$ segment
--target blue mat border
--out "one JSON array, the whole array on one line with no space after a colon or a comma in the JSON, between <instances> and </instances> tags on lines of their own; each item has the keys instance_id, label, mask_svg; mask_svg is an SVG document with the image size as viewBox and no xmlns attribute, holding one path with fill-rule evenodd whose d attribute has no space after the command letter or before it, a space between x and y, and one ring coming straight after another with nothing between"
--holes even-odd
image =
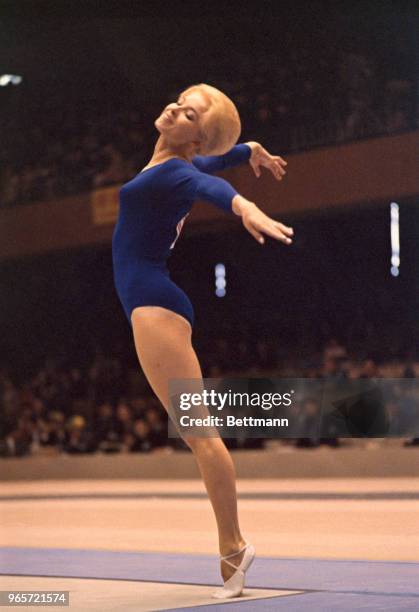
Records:
<instances>
[{"instance_id":1,"label":"blue mat border","mask_svg":"<svg viewBox=\"0 0 419 612\"><path fill-rule=\"evenodd\" d=\"M152 552L116 551L88 549L47 548L27 547L1 547L0 552L0 575L52 577L111 580L128 580L142 582L152 582L203 585L221 585L217 556L205 555ZM257 557L248 572L246 585L250 588L258 588L278 590L301 590L307 592L332 592L344 594L373 595L395 597L405 596L419 598L419 563L410 562L374 561L309 559L268 557Z\"/></svg>"},{"instance_id":2,"label":"blue mat border","mask_svg":"<svg viewBox=\"0 0 419 612\"><path fill-rule=\"evenodd\" d=\"M263 611L304 612L325 612L338 609L342 612L352 612L356 609L378 609L382 612L417 612L419 608L419 562L351 559L325 559L293 557L257 557L248 572L245 590L255 588L277 591L293 590L302 592L281 595L277 594L259 599L238 598L233 601L178 608L165 608L164 612L220 612L239 610L243 612ZM111 580L168 584L187 584L199 586L218 586L222 583L218 571L218 556L212 555L84 549L25 547L0 547L0 575L4 576L91 580Z\"/></svg>"}]
</instances>

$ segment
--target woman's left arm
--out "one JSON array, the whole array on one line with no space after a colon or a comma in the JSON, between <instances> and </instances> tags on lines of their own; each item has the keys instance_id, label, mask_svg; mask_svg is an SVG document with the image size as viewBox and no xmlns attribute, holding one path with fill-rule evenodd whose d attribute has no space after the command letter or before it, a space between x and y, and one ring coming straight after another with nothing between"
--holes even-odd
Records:
<instances>
[{"instance_id":1,"label":"woman's left arm","mask_svg":"<svg viewBox=\"0 0 419 612\"><path fill-rule=\"evenodd\" d=\"M193 165L202 172L209 174L242 164L249 161L252 151L252 147L245 143L241 143L234 146L226 153L222 155L208 156L203 156L197 155L192 160Z\"/></svg>"},{"instance_id":2,"label":"woman's left arm","mask_svg":"<svg viewBox=\"0 0 419 612\"><path fill-rule=\"evenodd\" d=\"M252 141L233 146L232 149L223 155L213 156L203 156L197 155L192 160L193 165L199 170L208 174L212 174L230 167L233 167L248 161L258 178L261 176L260 166L265 166L270 170L277 180L281 180L285 173L284 167L288 164L282 157L269 154L267 150L259 143Z\"/></svg>"},{"instance_id":3,"label":"woman's left arm","mask_svg":"<svg viewBox=\"0 0 419 612\"><path fill-rule=\"evenodd\" d=\"M261 171L260 167L263 166L270 170L271 172L277 180L281 180L286 173L284 167L288 164L280 155L272 155L258 142L251 141L246 143L251 149L251 154L249 159L249 163L258 179L261 175Z\"/></svg>"}]
</instances>

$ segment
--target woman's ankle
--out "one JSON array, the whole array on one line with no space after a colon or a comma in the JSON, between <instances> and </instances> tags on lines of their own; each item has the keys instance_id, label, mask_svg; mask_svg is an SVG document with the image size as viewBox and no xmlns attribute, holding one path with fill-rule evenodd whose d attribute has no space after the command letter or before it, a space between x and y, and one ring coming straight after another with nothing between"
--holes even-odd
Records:
<instances>
[{"instance_id":1,"label":"woman's ankle","mask_svg":"<svg viewBox=\"0 0 419 612\"><path fill-rule=\"evenodd\" d=\"M221 556L229 555L237 552L245 546L246 542L242 536L234 540L225 541L221 544L219 548Z\"/></svg>"}]
</instances>

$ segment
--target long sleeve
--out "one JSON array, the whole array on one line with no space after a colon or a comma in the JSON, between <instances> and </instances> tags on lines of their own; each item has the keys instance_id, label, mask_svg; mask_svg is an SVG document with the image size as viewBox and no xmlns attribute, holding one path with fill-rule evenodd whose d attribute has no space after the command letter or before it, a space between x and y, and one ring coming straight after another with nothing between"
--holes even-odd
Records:
<instances>
[{"instance_id":1,"label":"long sleeve","mask_svg":"<svg viewBox=\"0 0 419 612\"><path fill-rule=\"evenodd\" d=\"M231 167L236 166L244 162L249 160L252 151L250 146L244 143L236 145L229 151L223 155L215 156L195 156L192 160L193 165L202 172L209 174Z\"/></svg>"},{"instance_id":2,"label":"long sleeve","mask_svg":"<svg viewBox=\"0 0 419 612\"><path fill-rule=\"evenodd\" d=\"M204 173L196 172L196 176L194 177L195 189L195 199L202 199L210 202L227 212L233 212L232 207L232 198L239 193L227 181L220 177L210 176Z\"/></svg>"}]
</instances>

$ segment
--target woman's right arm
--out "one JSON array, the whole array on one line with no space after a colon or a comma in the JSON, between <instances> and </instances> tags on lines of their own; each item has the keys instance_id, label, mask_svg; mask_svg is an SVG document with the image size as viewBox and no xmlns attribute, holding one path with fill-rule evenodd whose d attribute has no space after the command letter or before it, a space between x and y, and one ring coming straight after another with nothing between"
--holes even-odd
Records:
<instances>
[{"instance_id":1,"label":"woman's right arm","mask_svg":"<svg viewBox=\"0 0 419 612\"><path fill-rule=\"evenodd\" d=\"M264 240L263 233L287 244L292 244L293 229L269 217L252 202L248 200L239 194L236 194L232 200L232 209L235 214L242 217L243 224L249 232L259 243L263 244Z\"/></svg>"},{"instance_id":2,"label":"woman's right arm","mask_svg":"<svg viewBox=\"0 0 419 612\"><path fill-rule=\"evenodd\" d=\"M240 195L234 187L223 178L187 169L188 180L183 184L189 184L192 191L190 198L193 201L197 199L202 199L210 202L227 212L232 212L237 215L242 217L242 222L245 227L254 237L259 242L263 245L264 241L262 233L264 233L287 244L291 244L291 240L289 236L293 236L293 230L283 224L272 219L266 215L252 202Z\"/></svg>"}]
</instances>

